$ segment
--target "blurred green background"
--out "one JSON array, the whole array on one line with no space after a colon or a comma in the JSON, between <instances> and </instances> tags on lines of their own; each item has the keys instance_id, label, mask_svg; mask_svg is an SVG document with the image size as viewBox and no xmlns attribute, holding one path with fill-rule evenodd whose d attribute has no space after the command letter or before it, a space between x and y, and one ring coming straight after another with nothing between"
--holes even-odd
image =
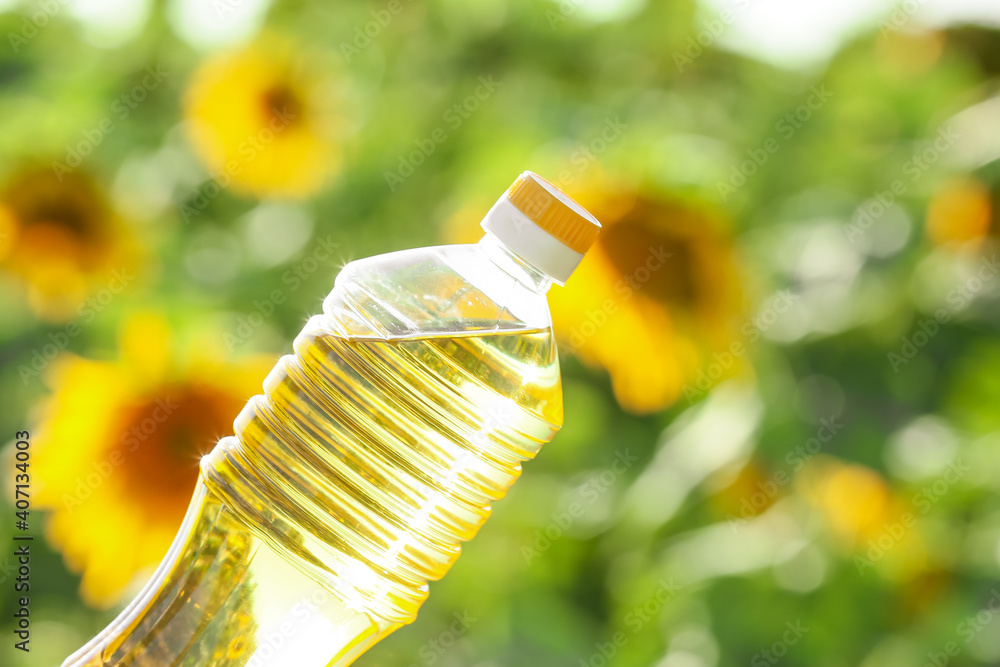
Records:
<instances>
[{"instance_id":1,"label":"blurred green background","mask_svg":"<svg viewBox=\"0 0 1000 667\"><path fill-rule=\"evenodd\" d=\"M351 259L404 248L477 239L476 223L521 170L534 169L579 198L606 226L601 240L569 285L550 294L565 383L566 428L537 458L445 580L434 585L419 618L358 661L362 666L626 665L668 667L751 665L884 666L1000 664L1000 263L1000 96L1000 12L991 3L587 0L395 0L355 3L237 0L4 2L0 4L0 371L5 471L0 542L13 545L14 432L31 431L32 653L13 650L13 547L3 547L0 665L55 665L110 621L159 562L182 518L197 472L197 458L214 444ZM142 430L166 398L180 401L164 429Z\"/></svg>"}]
</instances>

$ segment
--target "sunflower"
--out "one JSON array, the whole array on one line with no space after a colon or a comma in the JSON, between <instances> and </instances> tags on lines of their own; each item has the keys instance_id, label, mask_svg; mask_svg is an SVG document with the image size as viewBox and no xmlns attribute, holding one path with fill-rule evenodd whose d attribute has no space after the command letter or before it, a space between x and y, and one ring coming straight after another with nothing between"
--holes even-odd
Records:
<instances>
[{"instance_id":1,"label":"sunflower","mask_svg":"<svg viewBox=\"0 0 1000 667\"><path fill-rule=\"evenodd\" d=\"M657 411L673 403L683 393L691 400L721 377L735 371L746 348L739 347L738 331L733 327L739 318L741 295L733 248L717 214L702 204L624 189L612 190L593 188L575 196L605 227L566 287L551 292L550 301L556 335L585 362L608 370L616 398L623 407L638 413Z\"/></svg>"},{"instance_id":2,"label":"sunflower","mask_svg":"<svg viewBox=\"0 0 1000 667\"><path fill-rule=\"evenodd\" d=\"M919 525L921 512L903 501L880 474L870 468L821 455L796 476L795 485L799 494L809 505L817 510L833 545L843 553L850 555L859 574L875 569L892 579L907 580L917 576L928 568L926 548L922 539Z\"/></svg>"},{"instance_id":3,"label":"sunflower","mask_svg":"<svg viewBox=\"0 0 1000 667\"><path fill-rule=\"evenodd\" d=\"M930 201L927 214L926 233L933 244L941 246L952 244L958 245L970 242L981 243L988 235L997 235L998 231L995 227L993 197L988 187L980 181L970 176L947 181L937 188Z\"/></svg>"},{"instance_id":4,"label":"sunflower","mask_svg":"<svg viewBox=\"0 0 1000 667\"><path fill-rule=\"evenodd\" d=\"M736 372L745 351L735 325L739 319L741 294L733 246L717 214L703 205L604 184L566 190L602 223L602 232L566 285L548 293L554 329L562 349L609 373L616 398L622 407L636 413L654 412L668 406L685 393L691 401L724 376ZM471 242L483 235L476 225L488 206L470 204L461 208L445 225L445 236L457 242Z\"/></svg>"},{"instance_id":5,"label":"sunflower","mask_svg":"<svg viewBox=\"0 0 1000 667\"><path fill-rule=\"evenodd\" d=\"M218 184L240 193L261 197L303 198L317 191L327 175L335 169L340 157L331 142L333 120L326 103L327 82L314 76L304 68L302 55L285 42L269 39L236 51L222 54L207 61L194 74L184 99L184 109L190 141Z\"/></svg>"},{"instance_id":6,"label":"sunflower","mask_svg":"<svg viewBox=\"0 0 1000 667\"><path fill-rule=\"evenodd\" d=\"M96 285L113 281L116 272L128 274L132 258L132 243L106 196L95 181L80 171L58 174L50 167L32 166L15 173L0 190L0 266L19 277L25 286L29 306L37 316L52 321L67 320L81 307L88 294Z\"/></svg>"},{"instance_id":7,"label":"sunflower","mask_svg":"<svg viewBox=\"0 0 1000 667\"><path fill-rule=\"evenodd\" d=\"M221 437L232 432L232 422L249 397L258 392L269 364L257 359L236 363L218 362L211 354L218 351L199 339L195 355L183 362L171 354L172 336L164 321L153 314L132 317L123 327L118 361L93 361L67 355L52 365L48 380L54 391L43 407L33 464L39 507L50 511L45 533L52 544L62 551L70 569L82 573L81 594L87 603L101 607L117 603L136 574L160 561L182 521L198 476L198 460Z\"/></svg>"},{"instance_id":8,"label":"sunflower","mask_svg":"<svg viewBox=\"0 0 1000 667\"><path fill-rule=\"evenodd\" d=\"M740 525L767 511L787 492L785 486L789 480L787 472L781 469L769 472L762 462L752 459L739 469L739 472L730 478L731 472L724 469L709 478L707 487L715 491L710 497L710 501L718 514L725 517L731 525Z\"/></svg>"}]
</instances>

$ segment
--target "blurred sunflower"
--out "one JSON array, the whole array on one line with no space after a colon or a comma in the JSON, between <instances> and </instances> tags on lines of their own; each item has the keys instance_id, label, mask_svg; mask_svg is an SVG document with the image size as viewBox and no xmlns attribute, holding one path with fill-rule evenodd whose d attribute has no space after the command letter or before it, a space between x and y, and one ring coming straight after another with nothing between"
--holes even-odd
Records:
<instances>
[{"instance_id":1,"label":"blurred sunflower","mask_svg":"<svg viewBox=\"0 0 1000 667\"><path fill-rule=\"evenodd\" d=\"M991 234L997 234L998 230L992 228L995 224L992 195L988 187L980 181L971 177L965 177L944 182L934 193L928 207L926 226L926 233L933 244L941 246L949 244L963 244L969 242L980 242Z\"/></svg>"},{"instance_id":2,"label":"blurred sunflower","mask_svg":"<svg viewBox=\"0 0 1000 667\"><path fill-rule=\"evenodd\" d=\"M900 511L893 499L889 485L876 471L860 465L846 464L831 458L824 458L815 466L807 469L801 477L806 497L821 510L830 528L832 535L841 543L852 548L858 543L877 535L883 524Z\"/></svg>"},{"instance_id":3,"label":"blurred sunflower","mask_svg":"<svg viewBox=\"0 0 1000 667\"><path fill-rule=\"evenodd\" d=\"M57 175L50 167L26 167L14 174L0 190L0 266L21 278L25 286L29 306L38 317L53 321L66 320L74 314L85 300L88 292L97 284L112 281L115 271L127 273L133 262L134 246L105 194L94 180L79 171Z\"/></svg>"},{"instance_id":4,"label":"blurred sunflower","mask_svg":"<svg viewBox=\"0 0 1000 667\"><path fill-rule=\"evenodd\" d=\"M619 404L633 412L652 412L670 405L684 392L693 397L740 364L728 351L740 335L733 327L739 317L741 302L740 283L733 248L719 217L705 205L632 191L591 188L575 197L603 223L603 231L565 288L552 291L550 302L556 334L587 363L608 369Z\"/></svg>"},{"instance_id":5,"label":"blurred sunflower","mask_svg":"<svg viewBox=\"0 0 1000 667\"><path fill-rule=\"evenodd\" d=\"M225 53L209 60L196 71L185 95L184 108L189 137L196 151L219 184L238 192L259 197L303 198L318 190L326 177L337 167L340 155L332 143L334 119L327 106L328 81L315 76L305 68L303 55L286 42L271 38L238 51Z\"/></svg>"},{"instance_id":6,"label":"blurred sunflower","mask_svg":"<svg viewBox=\"0 0 1000 667\"><path fill-rule=\"evenodd\" d=\"M705 205L640 192L604 183L567 191L602 223L602 232L565 287L550 291L549 300L555 333L565 349L573 351L586 363L608 370L616 398L622 407L636 413L655 412L673 403L683 392L694 398L740 365L739 355L730 354L741 333L733 327L739 318L742 294L733 247L719 216ZM475 226L486 209L469 206L460 210L447 224L446 234L454 240L470 242L482 235ZM717 363L726 367L715 373Z\"/></svg>"},{"instance_id":7,"label":"blurred sunflower","mask_svg":"<svg viewBox=\"0 0 1000 667\"><path fill-rule=\"evenodd\" d=\"M917 512L902 501L882 476L870 468L821 455L796 476L795 485L801 497L819 511L832 543L844 553L851 554L860 575L871 569L877 569L885 575L895 579L909 580L927 570L926 549L917 526Z\"/></svg>"},{"instance_id":8,"label":"blurred sunflower","mask_svg":"<svg viewBox=\"0 0 1000 667\"><path fill-rule=\"evenodd\" d=\"M921 76L939 62L948 41L947 35L939 31L896 31L884 33L874 46L878 63L896 74L907 79Z\"/></svg>"},{"instance_id":9,"label":"blurred sunflower","mask_svg":"<svg viewBox=\"0 0 1000 667\"><path fill-rule=\"evenodd\" d=\"M728 520L738 522L748 520L765 512L785 494L784 486L787 482L787 472L780 470L772 473L760 462L751 458L734 477L730 470L722 469L708 479L707 487L715 492L710 496L710 502L718 514Z\"/></svg>"},{"instance_id":10,"label":"blurred sunflower","mask_svg":"<svg viewBox=\"0 0 1000 667\"><path fill-rule=\"evenodd\" d=\"M132 317L122 329L119 361L95 361L67 356L54 363L48 380L54 391L43 408L34 463L38 505L51 511L46 530L49 541L63 552L69 568L82 573L81 596L92 606L108 606L118 601L137 572L160 562L182 521L198 476L199 455L206 453L220 437L232 432L232 422L249 397L258 392L272 360L252 359L236 363L219 362L221 351L199 339L184 362L171 353L172 335L163 320L153 314Z\"/></svg>"}]
</instances>

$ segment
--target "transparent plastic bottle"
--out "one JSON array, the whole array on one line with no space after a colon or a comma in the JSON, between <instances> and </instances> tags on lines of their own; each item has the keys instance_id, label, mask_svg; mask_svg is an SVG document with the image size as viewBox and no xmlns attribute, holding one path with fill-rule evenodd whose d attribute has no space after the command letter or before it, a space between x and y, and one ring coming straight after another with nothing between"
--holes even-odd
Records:
<instances>
[{"instance_id":1,"label":"transparent plastic bottle","mask_svg":"<svg viewBox=\"0 0 1000 667\"><path fill-rule=\"evenodd\" d=\"M201 462L201 473L189 511L170 550L146 587L112 624L64 662L64 666L345 666L393 630L413 620L431 582L442 577L490 514L491 503L503 497L521 473L521 462L533 457L562 425L562 400L558 361L545 294L552 282L564 283L600 230L598 221L541 177L525 171L482 221L487 234L478 244L433 247L391 253L352 262L341 271L320 315L311 318L294 342L295 354L283 357L264 381L264 394L252 398L235 421L235 435L224 438Z\"/></svg>"}]
</instances>

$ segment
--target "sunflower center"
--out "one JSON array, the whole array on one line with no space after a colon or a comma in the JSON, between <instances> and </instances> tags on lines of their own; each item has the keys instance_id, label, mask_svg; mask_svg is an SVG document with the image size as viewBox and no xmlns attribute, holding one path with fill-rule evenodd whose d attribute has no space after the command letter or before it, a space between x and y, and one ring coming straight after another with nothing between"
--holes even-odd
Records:
<instances>
[{"instance_id":1,"label":"sunflower center","mask_svg":"<svg viewBox=\"0 0 1000 667\"><path fill-rule=\"evenodd\" d=\"M634 219L630 216L607 227L602 233L599 242L604 252L621 275L631 286L650 298L672 305L688 308L698 305L702 292L699 277L701 269L696 245L692 238L673 233L668 229L653 228L653 223L640 219Z\"/></svg>"},{"instance_id":2,"label":"sunflower center","mask_svg":"<svg viewBox=\"0 0 1000 667\"><path fill-rule=\"evenodd\" d=\"M198 475L198 462L201 455L213 446L216 440L232 431L232 418L243 407L232 398L211 387L195 385L164 386L152 396L126 410L121 426L119 442L115 449L129 494L148 505L165 510L185 506Z\"/></svg>"},{"instance_id":3,"label":"sunflower center","mask_svg":"<svg viewBox=\"0 0 1000 667\"><path fill-rule=\"evenodd\" d=\"M86 236L89 229L89 225L85 212L69 205L63 201L41 201L31 216L33 222L53 223L73 232L78 236L82 237Z\"/></svg>"},{"instance_id":4,"label":"sunflower center","mask_svg":"<svg viewBox=\"0 0 1000 667\"><path fill-rule=\"evenodd\" d=\"M73 174L58 176L50 168L26 173L10 185L2 198L23 228L42 227L56 228L81 241L98 242L104 234L102 228L108 216L106 204L94 185L87 178Z\"/></svg>"},{"instance_id":5,"label":"sunflower center","mask_svg":"<svg viewBox=\"0 0 1000 667\"><path fill-rule=\"evenodd\" d=\"M284 126L294 123L300 119L305 110L305 106L299 94L287 84L277 84L264 91L263 102L268 121L278 123Z\"/></svg>"}]
</instances>

